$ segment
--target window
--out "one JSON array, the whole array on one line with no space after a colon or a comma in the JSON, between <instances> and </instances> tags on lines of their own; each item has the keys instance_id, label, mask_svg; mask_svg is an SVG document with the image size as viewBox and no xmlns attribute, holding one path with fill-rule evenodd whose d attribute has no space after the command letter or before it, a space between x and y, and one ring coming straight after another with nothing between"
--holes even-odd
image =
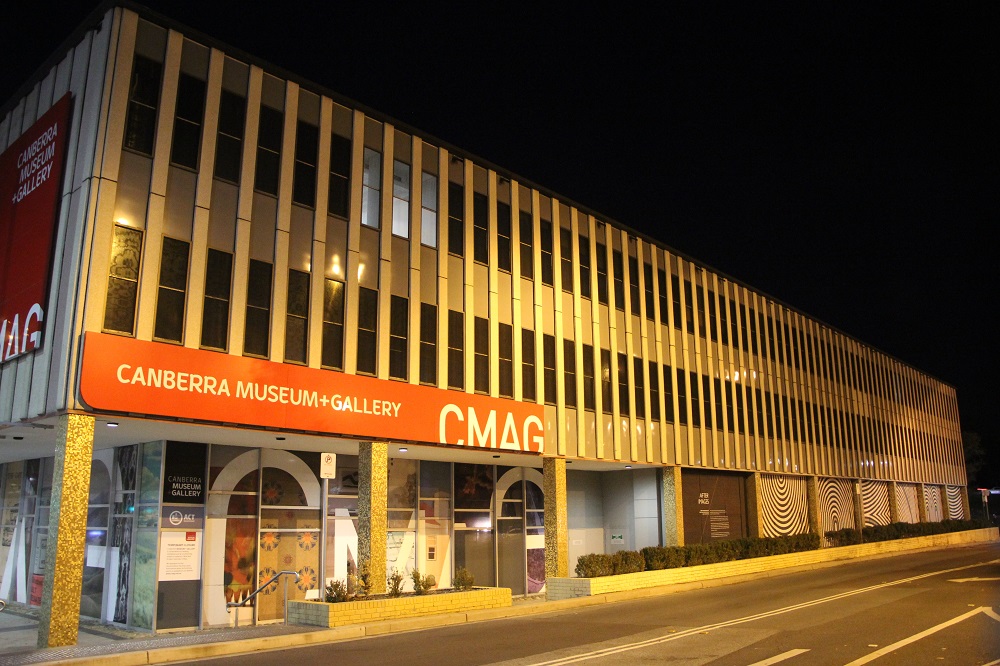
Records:
<instances>
[{"instance_id":1,"label":"window","mask_svg":"<svg viewBox=\"0 0 1000 666\"><path fill-rule=\"evenodd\" d=\"M639 317L641 309L641 302L639 280L639 266L637 258L630 256L628 260L629 268L629 290L631 310L631 314Z\"/></svg>"},{"instance_id":2,"label":"window","mask_svg":"<svg viewBox=\"0 0 1000 666\"><path fill-rule=\"evenodd\" d=\"M738 348L740 344L739 333L739 320L737 312L737 305L735 300L729 300L729 323L731 343L734 348Z\"/></svg>"},{"instance_id":3,"label":"window","mask_svg":"<svg viewBox=\"0 0 1000 666\"><path fill-rule=\"evenodd\" d=\"M474 317L474 390L478 393L489 393L489 323L486 318Z\"/></svg>"},{"instance_id":4,"label":"window","mask_svg":"<svg viewBox=\"0 0 1000 666\"><path fill-rule=\"evenodd\" d=\"M422 171L421 210L421 243L430 247L437 247L437 239L438 183L437 176Z\"/></svg>"},{"instance_id":5,"label":"window","mask_svg":"<svg viewBox=\"0 0 1000 666\"><path fill-rule=\"evenodd\" d=\"M723 399L722 388L722 382L720 378L714 378L713 382L715 394L715 429L720 430L724 429Z\"/></svg>"},{"instance_id":6,"label":"window","mask_svg":"<svg viewBox=\"0 0 1000 666\"><path fill-rule=\"evenodd\" d=\"M589 239L585 237L580 237L578 245L579 250L580 272L580 288L581 296L587 298L591 298L591 268Z\"/></svg>"},{"instance_id":7,"label":"window","mask_svg":"<svg viewBox=\"0 0 1000 666\"><path fill-rule=\"evenodd\" d=\"M322 356L321 363L322 367L343 370L344 313L345 295L345 286L343 282L325 278L322 344Z\"/></svg>"},{"instance_id":8,"label":"window","mask_svg":"<svg viewBox=\"0 0 1000 666\"><path fill-rule=\"evenodd\" d=\"M717 331L718 323L716 300L716 295L714 291L709 291L708 294L709 333L710 339L715 343L718 339Z\"/></svg>"},{"instance_id":9,"label":"window","mask_svg":"<svg viewBox=\"0 0 1000 666\"><path fill-rule=\"evenodd\" d=\"M197 170L206 92L206 83L182 72L179 76L171 152L171 163Z\"/></svg>"},{"instance_id":10,"label":"window","mask_svg":"<svg viewBox=\"0 0 1000 666\"><path fill-rule=\"evenodd\" d=\"M637 357L633 357L634 391L635 415L638 418L645 418L645 393L643 365L642 359Z\"/></svg>"},{"instance_id":11,"label":"window","mask_svg":"<svg viewBox=\"0 0 1000 666\"><path fill-rule=\"evenodd\" d=\"M529 329L522 329L522 395L524 400L529 401L536 401L535 344L534 332Z\"/></svg>"},{"instance_id":12,"label":"window","mask_svg":"<svg viewBox=\"0 0 1000 666\"><path fill-rule=\"evenodd\" d=\"M659 318L660 323L666 325L669 323L669 315L667 299L668 295L666 273L664 269L658 269L657 274L657 282L659 291L658 296L659 305L660 309Z\"/></svg>"},{"instance_id":13,"label":"window","mask_svg":"<svg viewBox=\"0 0 1000 666\"><path fill-rule=\"evenodd\" d=\"M497 263L500 270L507 272L511 272L511 251L512 247L511 243L512 225L510 204L498 201L497 206Z\"/></svg>"},{"instance_id":14,"label":"window","mask_svg":"<svg viewBox=\"0 0 1000 666\"><path fill-rule=\"evenodd\" d=\"M757 317L756 311L750 307L748 316L749 322L750 344L751 351L755 355L759 355L758 333L756 325Z\"/></svg>"},{"instance_id":15,"label":"window","mask_svg":"<svg viewBox=\"0 0 1000 666\"><path fill-rule=\"evenodd\" d=\"M674 328L678 330L683 330L683 311L681 300L681 293L679 280L671 276L671 293L674 321Z\"/></svg>"},{"instance_id":16,"label":"window","mask_svg":"<svg viewBox=\"0 0 1000 666\"><path fill-rule=\"evenodd\" d=\"M608 305L608 278L607 255L606 246L601 243L596 243L596 264L597 276L598 298L600 304Z\"/></svg>"},{"instance_id":17,"label":"window","mask_svg":"<svg viewBox=\"0 0 1000 666\"><path fill-rule=\"evenodd\" d=\"M673 388L674 374L670 365L664 365L662 373L663 377L664 407L664 421L667 423L674 423L674 418L673 396L674 392Z\"/></svg>"},{"instance_id":18,"label":"window","mask_svg":"<svg viewBox=\"0 0 1000 666\"><path fill-rule=\"evenodd\" d=\"M765 432L764 411L764 405L762 401L762 393L759 388L755 389L756 407L757 434L763 437Z\"/></svg>"},{"instance_id":19,"label":"window","mask_svg":"<svg viewBox=\"0 0 1000 666\"><path fill-rule=\"evenodd\" d=\"M568 292L572 293L573 286L572 251L573 249L572 236L570 229L560 228L560 254L561 272L562 290Z\"/></svg>"},{"instance_id":20,"label":"window","mask_svg":"<svg viewBox=\"0 0 1000 666\"><path fill-rule=\"evenodd\" d=\"M727 345L729 344L729 333L730 329L728 321L728 307L725 293L720 294L719 313L719 327L721 335L721 340L722 344Z\"/></svg>"},{"instance_id":21,"label":"window","mask_svg":"<svg viewBox=\"0 0 1000 666\"><path fill-rule=\"evenodd\" d=\"M694 319L695 315L694 290L690 280L684 280L684 296L685 298L684 309L686 320L686 329L689 334L694 334Z\"/></svg>"},{"instance_id":22,"label":"window","mask_svg":"<svg viewBox=\"0 0 1000 666\"><path fill-rule=\"evenodd\" d=\"M457 256L464 256L464 216L465 212L464 193L464 186L453 182L449 182L448 193L448 252Z\"/></svg>"},{"instance_id":23,"label":"window","mask_svg":"<svg viewBox=\"0 0 1000 666\"><path fill-rule=\"evenodd\" d=\"M710 379L707 375L701 375L702 393L702 398L705 424L706 428L713 429L713 415L711 402Z\"/></svg>"},{"instance_id":24,"label":"window","mask_svg":"<svg viewBox=\"0 0 1000 666\"><path fill-rule=\"evenodd\" d=\"M694 289L696 293L696 299L698 311L699 335L703 338L707 337L706 333L707 325L704 291L700 286L696 285L695 284Z\"/></svg>"},{"instance_id":25,"label":"window","mask_svg":"<svg viewBox=\"0 0 1000 666\"><path fill-rule=\"evenodd\" d=\"M564 340L564 398L566 407L575 408L577 404L576 377L576 369L575 346L572 340Z\"/></svg>"},{"instance_id":26,"label":"window","mask_svg":"<svg viewBox=\"0 0 1000 666\"><path fill-rule=\"evenodd\" d=\"M487 264L489 260L488 225L488 200L486 195L478 192L474 192L473 197L473 257L476 262L483 264Z\"/></svg>"},{"instance_id":27,"label":"window","mask_svg":"<svg viewBox=\"0 0 1000 666\"><path fill-rule=\"evenodd\" d=\"M643 267L644 275L644 285L645 305L646 311L645 315L648 321L655 321L655 303L653 283L653 275L652 266L645 262ZM639 314L637 312L633 314Z\"/></svg>"},{"instance_id":28,"label":"window","mask_svg":"<svg viewBox=\"0 0 1000 666\"><path fill-rule=\"evenodd\" d=\"M618 353L617 357L618 375L618 388L619 410L621 415L630 415L630 399L628 387L628 357L623 353Z\"/></svg>"},{"instance_id":29,"label":"window","mask_svg":"<svg viewBox=\"0 0 1000 666\"><path fill-rule=\"evenodd\" d=\"M691 411L691 425L694 427L701 427L701 406L699 403L699 388L698 375L691 371L689 374L690 381Z\"/></svg>"},{"instance_id":30,"label":"window","mask_svg":"<svg viewBox=\"0 0 1000 666\"><path fill-rule=\"evenodd\" d=\"M675 368L676 388L676 392L678 403L678 423L681 425L688 425L687 397L687 390L685 374L684 370L680 368Z\"/></svg>"},{"instance_id":31,"label":"window","mask_svg":"<svg viewBox=\"0 0 1000 666\"><path fill-rule=\"evenodd\" d=\"M540 222L540 239L541 261L541 275L543 284L552 286L554 277L553 256L553 227L550 221L542 219Z\"/></svg>"},{"instance_id":32,"label":"window","mask_svg":"<svg viewBox=\"0 0 1000 666\"><path fill-rule=\"evenodd\" d=\"M357 366L357 373L374 375L377 371L377 340L378 318L378 291L364 287L359 287L358 316Z\"/></svg>"},{"instance_id":33,"label":"window","mask_svg":"<svg viewBox=\"0 0 1000 666\"><path fill-rule=\"evenodd\" d=\"M330 176L328 188L328 213L346 219L349 215L349 190L351 155L351 140L336 134L331 134L330 163Z\"/></svg>"},{"instance_id":34,"label":"window","mask_svg":"<svg viewBox=\"0 0 1000 666\"><path fill-rule=\"evenodd\" d=\"M292 196L293 202L312 208L315 204L319 132L317 127L300 119L297 123Z\"/></svg>"},{"instance_id":35,"label":"window","mask_svg":"<svg viewBox=\"0 0 1000 666\"><path fill-rule=\"evenodd\" d=\"M660 398L659 383L659 373L657 364L653 361L648 361L648 375L650 386L650 418L655 421L659 421L661 416L660 404L659 403Z\"/></svg>"},{"instance_id":36,"label":"window","mask_svg":"<svg viewBox=\"0 0 1000 666\"><path fill-rule=\"evenodd\" d=\"M394 160L393 171L392 233L397 236L409 239L410 215L410 165L398 160Z\"/></svg>"},{"instance_id":37,"label":"window","mask_svg":"<svg viewBox=\"0 0 1000 666\"><path fill-rule=\"evenodd\" d=\"M142 231L118 225L114 227L107 293L105 315L103 329L132 335L134 331L135 315L137 300L139 272L142 248Z\"/></svg>"},{"instance_id":38,"label":"window","mask_svg":"<svg viewBox=\"0 0 1000 666\"><path fill-rule=\"evenodd\" d=\"M249 263L248 285L244 339L244 354L267 357L269 344L271 295L272 281L272 264L265 262L251 259Z\"/></svg>"},{"instance_id":39,"label":"window","mask_svg":"<svg viewBox=\"0 0 1000 666\"><path fill-rule=\"evenodd\" d=\"M583 367L584 409L592 411L596 409L596 399L595 392L596 390L595 377L594 350L592 345L583 345Z\"/></svg>"},{"instance_id":40,"label":"window","mask_svg":"<svg viewBox=\"0 0 1000 666\"><path fill-rule=\"evenodd\" d=\"M306 363L307 359L308 323L310 283L310 277L309 273L289 268L287 291L285 342L285 360L300 363Z\"/></svg>"},{"instance_id":41,"label":"window","mask_svg":"<svg viewBox=\"0 0 1000 666\"><path fill-rule=\"evenodd\" d=\"M408 376L408 299L400 296L392 295L390 299L390 326L389 349L389 377L396 379L406 380Z\"/></svg>"},{"instance_id":42,"label":"window","mask_svg":"<svg viewBox=\"0 0 1000 666\"><path fill-rule=\"evenodd\" d=\"M436 353L437 341L437 305L421 303L420 326L420 383L434 385L437 381L437 357Z\"/></svg>"},{"instance_id":43,"label":"window","mask_svg":"<svg viewBox=\"0 0 1000 666\"><path fill-rule=\"evenodd\" d=\"M164 237L162 247L154 333L154 338L181 343L183 334L189 253L189 242Z\"/></svg>"},{"instance_id":44,"label":"window","mask_svg":"<svg viewBox=\"0 0 1000 666\"><path fill-rule=\"evenodd\" d=\"M600 349L601 367L601 381L602 403L602 411L606 414L611 414L613 407L613 396L611 376L611 354L609 350L605 349Z\"/></svg>"},{"instance_id":45,"label":"window","mask_svg":"<svg viewBox=\"0 0 1000 666\"><path fill-rule=\"evenodd\" d=\"M449 309L448 318L448 387L456 389L464 389L464 312Z\"/></svg>"},{"instance_id":46,"label":"window","mask_svg":"<svg viewBox=\"0 0 1000 666\"><path fill-rule=\"evenodd\" d=\"M282 142L283 122L283 113L263 104L260 109L255 182L254 189L277 197L280 168L280 158Z\"/></svg>"},{"instance_id":47,"label":"window","mask_svg":"<svg viewBox=\"0 0 1000 666\"><path fill-rule=\"evenodd\" d=\"M543 334L543 378L544 400L547 404L555 404L557 399L556 376L556 349L554 336Z\"/></svg>"},{"instance_id":48,"label":"window","mask_svg":"<svg viewBox=\"0 0 1000 666\"><path fill-rule=\"evenodd\" d=\"M735 433L734 412L733 384L730 380L728 380L725 382L726 398L727 396L726 414L728 426L728 433Z\"/></svg>"},{"instance_id":49,"label":"window","mask_svg":"<svg viewBox=\"0 0 1000 666\"><path fill-rule=\"evenodd\" d=\"M513 330L510 324L499 323L498 339L499 347L499 395L502 397L513 398L514 390L513 363Z\"/></svg>"},{"instance_id":50,"label":"window","mask_svg":"<svg viewBox=\"0 0 1000 666\"><path fill-rule=\"evenodd\" d=\"M616 298L616 309L620 310L624 310L625 295L624 274L624 261L622 251L614 250L612 254L613 262L613 269L614 291Z\"/></svg>"},{"instance_id":51,"label":"window","mask_svg":"<svg viewBox=\"0 0 1000 666\"><path fill-rule=\"evenodd\" d=\"M205 292L202 319L201 346L221 350L227 349L233 254L209 248L207 255Z\"/></svg>"},{"instance_id":52,"label":"window","mask_svg":"<svg viewBox=\"0 0 1000 666\"><path fill-rule=\"evenodd\" d=\"M520 270L522 278L533 279L534 275L533 268L533 223L531 213L524 211L520 211L519 225L520 261Z\"/></svg>"},{"instance_id":53,"label":"window","mask_svg":"<svg viewBox=\"0 0 1000 666\"><path fill-rule=\"evenodd\" d=\"M362 202L361 225L378 230L380 225L381 203L381 170L382 154L365 146L363 154Z\"/></svg>"},{"instance_id":54,"label":"window","mask_svg":"<svg viewBox=\"0 0 1000 666\"><path fill-rule=\"evenodd\" d=\"M215 177L239 184L244 133L245 113L246 100L242 96L224 89L221 94L216 143L215 172Z\"/></svg>"},{"instance_id":55,"label":"window","mask_svg":"<svg viewBox=\"0 0 1000 666\"><path fill-rule=\"evenodd\" d=\"M735 384L736 392L737 422L737 427L739 434L743 435L746 431L745 417L746 411L746 397L742 386L739 382Z\"/></svg>"},{"instance_id":56,"label":"window","mask_svg":"<svg viewBox=\"0 0 1000 666\"><path fill-rule=\"evenodd\" d=\"M154 147L162 65L150 59L137 55L134 59L129 91L129 98L125 126L123 147L152 157Z\"/></svg>"}]
</instances>

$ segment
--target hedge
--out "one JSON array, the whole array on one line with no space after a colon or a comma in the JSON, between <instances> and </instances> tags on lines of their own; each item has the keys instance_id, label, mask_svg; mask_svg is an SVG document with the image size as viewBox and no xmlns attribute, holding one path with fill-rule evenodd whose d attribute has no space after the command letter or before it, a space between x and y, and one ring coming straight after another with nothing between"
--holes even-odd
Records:
<instances>
[{"instance_id":1,"label":"hedge","mask_svg":"<svg viewBox=\"0 0 1000 666\"><path fill-rule=\"evenodd\" d=\"M637 572L645 570L656 570L728 561L818 549L820 545L820 537L815 534L802 534L773 538L749 538L678 547L648 546L639 551L618 551L612 554L591 554L579 556L575 571L578 576L588 578Z\"/></svg>"},{"instance_id":2,"label":"hedge","mask_svg":"<svg viewBox=\"0 0 1000 666\"><path fill-rule=\"evenodd\" d=\"M831 546L842 546L924 536L992 527L988 521L982 520L946 520L938 522L908 523L902 522L887 525L867 526L860 531L854 528L849 528L826 532L825 535Z\"/></svg>"}]
</instances>

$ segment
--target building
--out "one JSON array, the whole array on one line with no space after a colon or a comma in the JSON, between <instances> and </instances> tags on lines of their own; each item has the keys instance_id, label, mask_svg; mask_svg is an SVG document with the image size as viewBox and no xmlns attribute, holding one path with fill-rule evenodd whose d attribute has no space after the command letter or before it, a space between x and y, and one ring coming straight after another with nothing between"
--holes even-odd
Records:
<instances>
[{"instance_id":1,"label":"building","mask_svg":"<svg viewBox=\"0 0 1000 666\"><path fill-rule=\"evenodd\" d=\"M0 112L0 239L3 244L0 301L1 598L42 606L41 643L75 643L77 613L151 630L225 625L241 615L262 623L282 618L282 587L298 599L367 565L377 589L390 571L430 573L445 587L459 567L472 572L477 584L508 586L518 595L541 593L547 577L570 575L578 555L625 549L969 516L955 389L759 291L514 174L129 3L104 4ZM283 570L298 574L269 582L249 606L232 608Z\"/></svg>"}]
</instances>

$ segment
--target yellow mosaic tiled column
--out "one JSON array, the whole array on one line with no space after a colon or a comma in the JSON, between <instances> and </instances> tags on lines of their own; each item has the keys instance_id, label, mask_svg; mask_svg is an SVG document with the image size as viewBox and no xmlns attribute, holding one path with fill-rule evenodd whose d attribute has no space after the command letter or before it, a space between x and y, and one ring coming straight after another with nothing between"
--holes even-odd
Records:
<instances>
[{"instance_id":1,"label":"yellow mosaic tiled column","mask_svg":"<svg viewBox=\"0 0 1000 666\"><path fill-rule=\"evenodd\" d=\"M59 417L55 432L57 436L41 608L39 618L37 644L39 648L76 645L78 635L91 465L93 450L94 420L91 416L70 414Z\"/></svg>"},{"instance_id":2,"label":"yellow mosaic tiled column","mask_svg":"<svg viewBox=\"0 0 1000 666\"><path fill-rule=\"evenodd\" d=\"M662 468L661 478L662 512L664 539L664 546L684 546L684 526L681 469L678 465Z\"/></svg>"},{"instance_id":3,"label":"yellow mosaic tiled column","mask_svg":"<svg viewBox=\"0 0 1000 666\"><path fill-rule=\"evenodd\" d=\"M567 577L569 572L567 491L566 486L566 460L562 458L544 458L543 463L545 565L546 577Z\"/></svg>"},{"instance_id":4,"label":"yellow mosaic tiled column","mask_svg":"<svg viewBox=\"0 0 1000 666\"><path fill-rule=\"evenodd\" d=\"M900 518L899 505L897 493L897 485L896 481L889 481L888 484L889 505L890 511L890 523L896 523L900 522Z\"/></svg>"},{"instance_id":5,"label":"yellow mosaic tiled column","mask_svg":"<svg viewBox=\"0 0 1000 666\"><path fill-rule=\"evenodd\" d=\"M379 594L386 592L387 565L386 560L387 538L387 493L388 471L388 447L386 443L374 442L366 442L359 445L358 465L359 471L358 500L358 547L360 564L367 564L371 582L370 593Z\"/></svg>"}]
</instances>

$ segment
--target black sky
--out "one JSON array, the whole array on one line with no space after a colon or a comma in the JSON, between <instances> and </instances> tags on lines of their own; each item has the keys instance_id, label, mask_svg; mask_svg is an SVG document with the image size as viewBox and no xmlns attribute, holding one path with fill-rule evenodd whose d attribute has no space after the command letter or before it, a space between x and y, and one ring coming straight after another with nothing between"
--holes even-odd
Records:
<instances>
[{"instance_id":1,"label":"black sky","mask_svg":"<svg viewBox=\"0 0 1000 666\"><path fill-rule=\"evenodd\" d=\"M1000 3L696 3L633 8L622 3L394 3L373 1L316 3L192 2L151 0L146 6L431 134L655 238L956 387L963 429L980 433L993 458L981 481L1000 487L1000 433L995 416L1000 355L992 342L997 298L998 130L1000 123ZM7 8L0 26L0 100L5 100L91 10L92 5L40 0Z\"/></svg>"}]
</instances>

